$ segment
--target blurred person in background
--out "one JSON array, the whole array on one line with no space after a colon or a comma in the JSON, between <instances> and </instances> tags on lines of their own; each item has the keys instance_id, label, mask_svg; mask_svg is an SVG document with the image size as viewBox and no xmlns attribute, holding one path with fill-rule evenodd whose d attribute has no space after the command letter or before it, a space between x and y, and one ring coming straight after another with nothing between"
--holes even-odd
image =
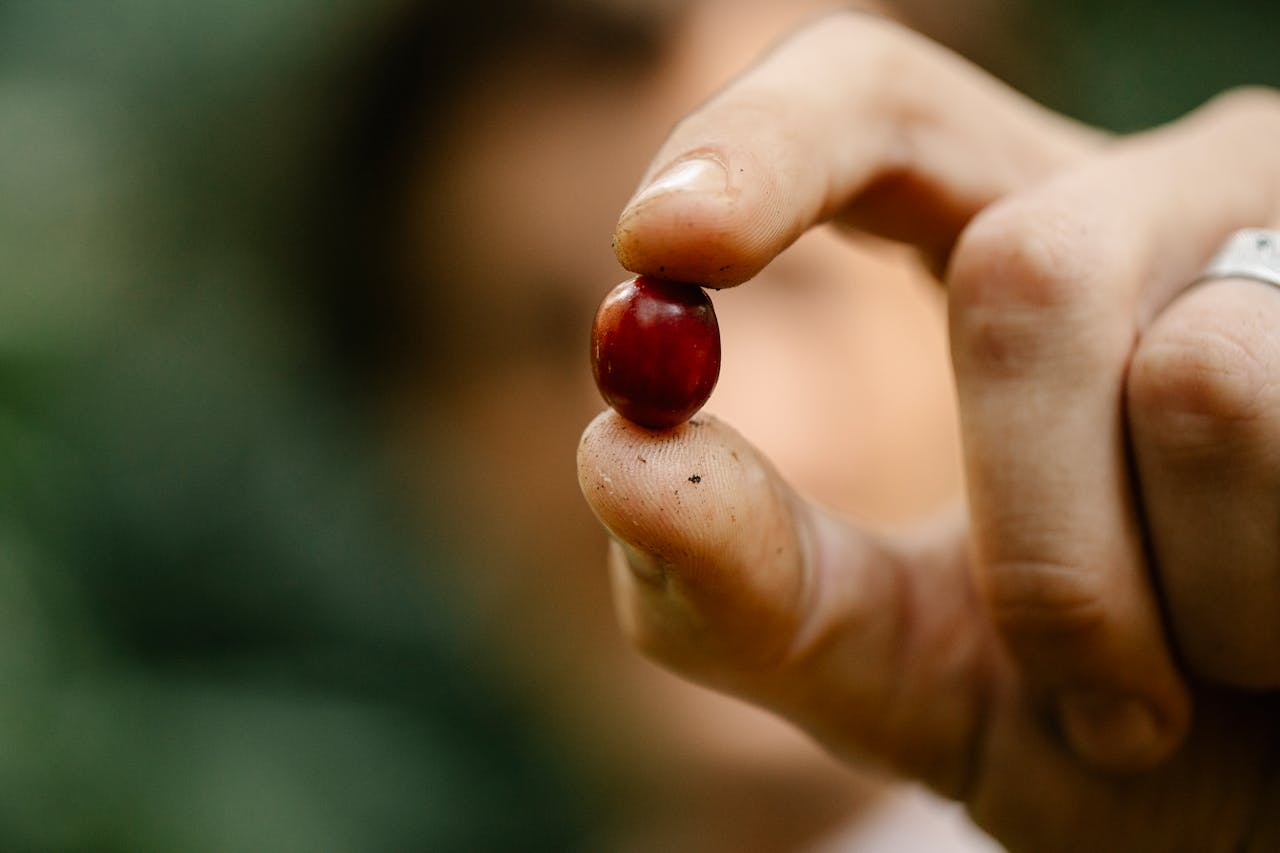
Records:
<instances>
[{"instance_id":1,"label":"blurred person in background","mask_svg":"<svg viewBox=\"0 0 1280 853\"><path fill-rule=\"evenodd\" d=\"M624 648L598 557L604 545L567 466L579 428L599 406L586 369L585 336L596 300L620 276L605 235L670 124L814 8L780 3L516 3L497 15L448 3L321 6L298 1L230 11L171 4L104 5L65 16L46 4L10 4L0 11L5 126L7 411L6 658L4 846L19 849L556 849L769 850L811 845L866 808L880 784L852 777L772 718L662 674ZM781 259L755 287L719 299L727 367L711 409L741 426L807 492L842 511L891 526L949 499L959 478L940 300L902 250L814 234ZM999 58L1018 17L940 12L924 4L904 10L971 55ZM1065 104L1120 129L1177 113L1135 114L1139 93L1096 87L1099 100ZM980 843L929 811L880 850ZM1065 43L1098 45L1088 13L1063 13ZM1135 60L1122 31L1080 71ZM837 446L852 453L840 467L813 450ZM1070 53L1057 40L1026 41L1047 46L1046 64ZM846 844L875 844L875 831L852 829Z\"/></svg>"}]
</instances>

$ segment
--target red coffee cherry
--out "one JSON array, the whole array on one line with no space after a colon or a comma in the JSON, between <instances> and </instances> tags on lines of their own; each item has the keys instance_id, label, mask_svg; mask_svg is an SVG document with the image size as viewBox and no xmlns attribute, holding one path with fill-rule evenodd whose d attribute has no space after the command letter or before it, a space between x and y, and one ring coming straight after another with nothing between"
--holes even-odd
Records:
<instances>
[{"instance_id":1,"label":"red coffee cherry","mask_svg":"<svg viewBox=\"0 0 1280 853\"><path fill-rule=\"evenodd\" d=\"M687 421L708 399L718 379L721 352L718 326L711 300L699 286L641 276L616 286L602 301L593 322L591 355L594 378L605 401L628 420L650 429L667 429Z\"/></svg>"}]
</instances>

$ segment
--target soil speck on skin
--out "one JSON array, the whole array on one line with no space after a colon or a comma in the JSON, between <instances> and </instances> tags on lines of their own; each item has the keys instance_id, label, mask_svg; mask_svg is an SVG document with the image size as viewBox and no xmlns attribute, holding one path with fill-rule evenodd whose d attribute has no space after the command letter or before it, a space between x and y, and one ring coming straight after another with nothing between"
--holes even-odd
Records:
<instances>
[{"instance_id":1,"label":"soil speck on skin","mask_svg":"<svg viewBox=\"0 0 1280 853\"><path fill-rule=\"evenodd\" d=\"M735 461L739 460L739 457L736 451L731 451L731 456Z\"/></svg>"},{"instance_id":2,"label":"soil speck on skin","mask_svg":"<svg viewBox=\"0 0 1280 853\"><path fill-rule=\"evenodd\" d=\"M645 457L639 456L641 457L637 457L639 462L642 464L647 464L647 461Z\"/></svg>"},{"instance_id":3,"label":"soil speck on skin","mask_svg":"<svg viewBox=\"0 0 1280 853\"><path fill-rule=\"evenodd\" d=\"M659 268L659 272L661 273L665 273L665 265L660 265Z\"/></svg>"},{"instance_id":4,"label":"soil speck on skin","mask_svg":"<svg viewBox=\"0 0 1280 853\"><path fill-rule=\"evenodd\" d=\"M731 264L728 264L721 266L718 271L722 272L726 271L730 269L732 265Z\"/></svg>"},{"instance_id":5,"label":"soil speck on skin","mask_svg":"<svg viewBox=\"0 0 1280 853\"><path fill-rule=\"evenodd\" d=\"M700 483L702 479L700 475L695 474L688 477L688 482L695 484Z\"/></svg>"}]
</instances>

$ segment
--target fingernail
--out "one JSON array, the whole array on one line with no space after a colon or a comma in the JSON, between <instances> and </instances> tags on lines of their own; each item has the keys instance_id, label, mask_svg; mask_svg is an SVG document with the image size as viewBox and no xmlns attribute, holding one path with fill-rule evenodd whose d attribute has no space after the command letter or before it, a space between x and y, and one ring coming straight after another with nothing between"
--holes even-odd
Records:
<instances>
[{"instance_id":1,"label":"fingernail","mask_svg":"<svg viewBox=\"0 0 1280 853\"><path fill-rule=\"evenodd\" d=\"M1105 768L1130 769L1150 764L1164 756L1166 742L1165 732L1156 715L1147 704L1138 699L1096 691L1080 691L1064 695L1060 707L1062 725L1067 738L1077 753L1088 761Z\"/></svg>"},{"instance_id":2,"label":"fingernail","mask_svg":"<svg viewBox=\"0 0 1280 853\"><path fill-rule=\"evenodd\" d=\"M628 543L615 539L634 575L646 582L654 584L660 584L666 579L665 563L655 556Z\"/></svg>"},{"instance_id":3,"label":"fingernail","mask_svg":"<svg viewBox=\"0 0 1280 853\"><path fill-rule=\"evenodd\" d=\"M668 194L679 192L694 192L698 193L725 192L728 186L728 174L723 162L712 156L702 155L678 161L656 177L636 194L627 205L626 212L634 210L638 205Z\"/></svg>"}]
</instances>

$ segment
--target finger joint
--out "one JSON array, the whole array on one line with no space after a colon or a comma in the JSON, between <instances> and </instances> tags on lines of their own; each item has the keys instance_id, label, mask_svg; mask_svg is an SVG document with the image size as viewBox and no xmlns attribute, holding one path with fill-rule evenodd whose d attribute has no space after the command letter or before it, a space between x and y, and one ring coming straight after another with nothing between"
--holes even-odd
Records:
<instances>
[{"instance_id":1,"label":"finger joint","mask_svg":"<svg viewBox=\"0 0 1280 853\"><path fill-rule=\"evenodd\" d=\"M1022 375L1041 372L1047 364L1093 369L1109 351L1101 322L1095 270L1101 267L1088 227L1063 209L1038 203L1000 204L982 214L965 230L954 253L949 279L953 351L960 372L971 370L987 375Z\"/></svg>"}]
</instances>

